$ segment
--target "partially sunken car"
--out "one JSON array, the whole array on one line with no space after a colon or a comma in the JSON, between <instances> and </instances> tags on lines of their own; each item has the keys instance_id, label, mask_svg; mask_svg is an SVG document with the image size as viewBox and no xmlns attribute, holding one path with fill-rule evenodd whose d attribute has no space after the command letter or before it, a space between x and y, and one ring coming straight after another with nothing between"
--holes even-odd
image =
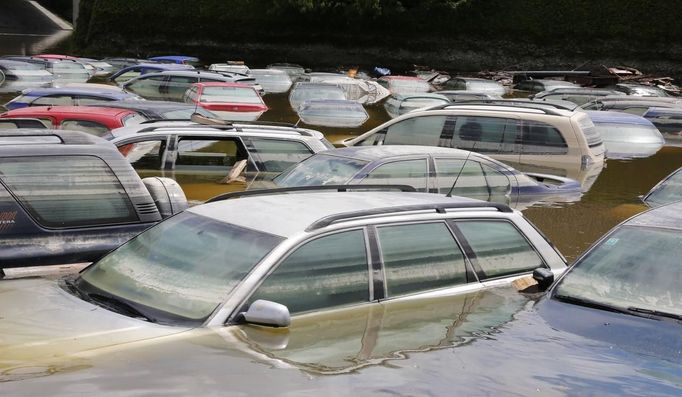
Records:
<instances>
[{"instance_id":1,"label":"partially sunken car","mask_svg":"<svg viewBox=\"0 0 682 397\"><path fill-rule=\"evenodd\" d=\"M285 71L276 69L250 69L250 75L255 78L257 83L262 86L266 93L285 93L292 87L292 80Z\"/></svg>"},{"instance_id":2,"label":"partially sunken car","mask_svg":"<svg viewBox=\"0 0 682 397\"><path fill-rule=\"evenodd\" d=\"M665 141L663 137L656 127L649 121L642 117L626 113L605 111L587 111L595 126L596 130L600 133L606 149L606 158L619 158L623 159L641 157L648 157L654 154L664 145Z\"/></svg>"},{"instance_id":3,"label":"partially sunken car","mask_svg":"<svg viewBox=\"0 0 682 397\"><path fill-rule=\"evenodd\" d=\"M252 81L252 78L240 77L228 77L222 74L204 71L195 70L176 70L150 73L134 78L123 83L122 87L127 90L135 93L146 99L177 101L182 101L186 91L192 84L200 82L229 82Z\"/></svg>"},{"instance_id":4,"label":"partially sunken car","mask_svg":"<svg viewBox=\"0 0 682 397\"><path fill-rule=\"evenodd\" d=\"M424 93L420 94L392 94L384 103L384 109L391 118L395 118L412 111L433 106L450 104L451 102L448 97L435 93Z\"/></svg>"},{"instance_id":5,"label":"partially sunken car","mask_svg":"<svg viewBox=\"0 0 682 397\"><path fill-rule=\"evenodd\" d=\"M114 82L120 85L134 78L150 73L165 71L194 69L191 65L181 64L159 63L143 63L126 67L116 72L109 77L109 80Z\"/></svg>"},{"instance_id":6,"label":"partially sunken car","mask_svg":"<svg viewBox=\"0 0 682 397\"><path fill-rule=\"evenodd\" d=\"M540 79L536 79L532 80L524 80L519 82L513 86L513 90L535 92L549 91L560 88L575 88L580 87L573 83L566 81L562 80Z\"/></svg>"},{"instance_id":7,"label":"partially sunken car","mask_svg":"<svg viewBox=\"0 0 682 397\"><path fill-rule=\"evenodd\" d=\"M380 85L387 89L393 94L413 94L426 93L432 91L432 86L427 82L419 77L411 76L395 76L394 75L381 77L377 81Z\"/></svg>"},{"instance_id":8,"label":"partially sunken car","mask_svg":"<svg viewBox=\"0 0 682 397\"><path fill-rule=\"evenodd\" d=\"M111 139L110 131L119 127L134 125L146 121L144 117L131 110L104 107L98 108L83 106L36 106L16 109L0 114L0 118L33 118L38 119L46 123L50 128L66 130L76 130L86 132L93 135L107 139Z\"/></svg>"},{"instance_id":9,"label":"partially sunken car","mask_svg":"<svg viewBox=\"0 0 682 397\"><path fill-rule=\"evenodd\" d=\"M444 84L445 89L488 93L497 96L501 96L505 94L506 90L504 86L498 82L493 80L480 78L462 77L453 77Z\"/></svg>"},{"instance_id":10,"label":"partially sunken car","mask_svg":"<svg viewBox=\"0 0 682 397\"><path fill-rule=\"evenodd\" d=\"M66 368L87 373L91 365L74 366L79 354L87 352L89 357L140 352L148 345L170 348L219 329L227 333L222 342L237 348L246 344L229 334L250 324L260 327L288 327L292 320L314 315L331 315L338 309L372 307L379 309L439 297L454 296L505 285L536 272L538 279L549 280L565 271L565 260L520 213L502 205L467 199L420 193L363 191L351 192L320 192L272 194L217 201L190 208L142 233L75 276L59 280L35 278L5 281L0 285L1 311L0 371L5 381L36 376L63 376L47 368ZM137 361L130 355L126 365L135 366ZM26 318L40 322L27 325ZM27 375L25 368L35 369Z\"/></svg>"},{"instance_id":11,"label":"partially sunken car","mask_svg":"<svg viewBox=\"0 0 682 397\"><path fill-rule=\"evenodd\" d=\"M273 180L275 185L282 187L354 184L400 184L412 186L418 191L454 195L507 204L517 209L522 209L535 203L569 202L578 200L581 195L581 186L577 181L561 177L531 173L525 174L484 155L457 149L406 145L339 148L318 153L287 170Z\"/></svg>"},{"instance_id":12,"label":"partially sunken car","mask_svg":"<svg viewBox=\"0 0 682 397\"><path fill-rule=\"evenodd\" d=\"M298 82L294 86L289 95L289 102L291 107L294 111L298 111L299 106L304 102L310 100L347 100L343 89L336 85L324 83Z\"/></svg>"},{"instance_id":13,"label":"partially sunken car","mask_svg":"<svg viewBox=\"0 0 682 397\"><path fill-rule=\"evenodd\" d=\"M215 114L220 118L225 120L244 121L256 121L268 108L259 94L253 87L245 84L235 83L206 82L192 84L187 90L183 98L184 102L207 110Z\"/></svg>"},{"instance_id":14,"label":"partially sunken car","mask_svg":"<svg viewBox=\"0 0 682 397\"><path fill-rule=\"evenodd\" d=\"M366 122L370 117L362 105L352 100L309 100L302 103L297 110L297 114L304 123L317 126L340 127L346 127L350 128L360 126Z\"/></svg>"},{"instance_id":15,"label":"partially sunken car","mask_svg":"<svg viewBox=\"0 0 682 397\"><path fill-rule=\"evenodd\" d=\"M15 60L35 64L46 70L52 74L54 83L67 83L71 82L82 83L86 82L90 79L91 75L84 65L74 60L65 60L49 59L25 56L12 56L10 57L5 57L5 59Z\"/></svg>"},{"instance_id":16,"label":"partially sunken car","mask_svg":"<svg viewBox=\"0 0 682 397\"><path fill-rule=\"evenodd\" d=\"M576 334L584 338L605 342L610 348L634 352L640 356L655 357L662 364L667 362L679 364L682 360L682 339L679 334L682 321L682 289L679 284L682 279L682 203L674 203L653 209L633 217L612 229L583 254L556 283L536 309L553 329Z\"/></svg>"},{"instance_id":17,"label":"partially sunken car","mask_svg":"<svg viewBox=\"0 0 682 397\"><path fill-rule=\"evenodd\" d=\"M653 187L642 199L642 201L651 207L655 207L682 200L682 168L679 168L666 177Z\"/></svg>"},{"instance_id":18,"label":"partially sunken car","mask_svg":"<svg viewBox=\"0 0 682 397\"><path fill-rule=\"evenodd\" d=\"M19 130L0 130L0 267L5 268L62 264L93 261L160 220L187 207L183 192L174 181L162 178L140 179L135 171L112 144L83 132L23 129Z\"/></svg>"},{"instance_id":19,"label":"partially sunken car","mask_svg":"<svg viewBox=\"0 0 682 397\"><path fill-rule=\"evenodd\" d=\"M48 88L24 90L21 95L16 97L5 104L5 107L10 110L33 106L77 106L105 102L127 100L136 100L143 99L135 94L108 89L100 89L95 87L89 88Z\"/></svg>"},{"instance_id":20,"label":"partially sunken car","mask_svg":"<svg viewBox=\"0 0 682 397\"><path fill-rule=\"evenodd\" d=\"M582 105L595 99L607 96L620 95L627 95L624 93L613 90L595 89L579 87L570 88L557 88L547 91L543 91L530 96L531 99L536 100L551 100L549 99L568 101L572 102L578 105Z\"/></svg>"},{"instance_id":21,"label":"partially sunken car","mask_svg":"<svg viewBox=\"0 0 682 397\"><path fill-rule=\"evenodd\" d=\"M0 92L17 92L31 88L45 88L51 86L54 78L52 74L41 65L26 62L3 59L0 59Z\"/></svg>"},{"instance_id":22,"label":"partially sunken car","mask_svg":"<svg viewBox=\"0 0 682 397\"><path fill-rule=\"evenodd\" d=\"M616 90L632 96L644 96L665 97L670 96L662 89L652 85L648 85L628 83L617 83L614 88Z\"/></svg>"}]
</instances>

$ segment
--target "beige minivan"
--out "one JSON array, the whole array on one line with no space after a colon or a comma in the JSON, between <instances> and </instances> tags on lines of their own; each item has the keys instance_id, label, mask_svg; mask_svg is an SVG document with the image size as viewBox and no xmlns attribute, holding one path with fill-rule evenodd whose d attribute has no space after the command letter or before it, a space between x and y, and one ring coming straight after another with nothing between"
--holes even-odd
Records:
<instances>
[{"instance_id":1,"label":"beige minivan","mask_svg":"<svg viewBox=\"0 0 682 397\"><path fill-rule=\"evenodd\" d=\"M605 149L601 138L588 115L581 110L571 110L542 103L535 104L528 102L521 105L510 101L509 105L478 103L449 105L414 111L389 121L357 137L341 142L346 146L371 145L416 145L450 147L482 153L501 161L565 169L569 166L583 169L604 163Z\"/></svg>"}]
</instances>

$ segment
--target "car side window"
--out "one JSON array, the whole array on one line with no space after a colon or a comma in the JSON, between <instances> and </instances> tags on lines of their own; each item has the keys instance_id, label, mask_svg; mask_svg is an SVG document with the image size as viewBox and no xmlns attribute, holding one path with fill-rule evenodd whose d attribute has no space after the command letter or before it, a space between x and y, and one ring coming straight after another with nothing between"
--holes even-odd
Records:
<instances>
[{"instance_id":1,"label":"car side window","mask_svg":"<svg viewBox=\"0 0 682 397\"><path fill-rule=\"evenodd\" d=\"M77 100L78 105L83 106L105 102L110 102L114 100L110 98L97 97L93 97L81 96L80 97L76 97L76 102Z\"/></svg>"},{"instance_id":2,"label":"car side window","mask_svg":"<svg viewBox=\"0 0 682 397\"><path fill-rule=\"evenodd\" d=\"M66 130L74 130L86 132L86 133L100 137L106 136L110 131L108 127L104 125L97 122L85 120L63 120L60 125L60 128Z\"/></svg>"},{"instance_id":3,"label":"car side window","mask_svg":"<svg viewBox=\"0 0 682 397\"><path fill-rule=\"evenodd\" d=\"M108 165L101 159L93 156L79 155L77 156L61 156L19 157L0 159L0 172L2 180L36 221L46 227L58 228L134 222L140 221L126 192Z\"/></svg>"},{"instance_id":4,"label":"car side window","mask_svg":"<svg viewBox=\"0 0 682 397\"><path fill-rule=\"evenodd\" d=\"M377 227L380 248L383 259L388 297L392 297L440 288L450 287L467 283L467 272L463 253L447 226L441 222L435 223L414 224Z\"/></svg>"},{"instance_id":5,"label":"car side window","mask_svg":"<svg viewBox=\"0 0 682 397\"><path fill-rule=\"evenodd\" d=\"M399 184L412 186L419 191L427 192L428 183L428 172L426 159L416 159L412 160L395 161L381 165L369 172L367 176L359 183L364 184Z\"/></svg>"},{"instance_id":6,"label":"car side window","mask_svg":"<svg viewBox=\"0 0 682 397\"><path fill-rule=\"evenodd\" d=\"M52 96L44 96L37 99L31 103L31 106L74 106L74 101L72 97L68 95L54 95Z\"/></svg>"},{"instance_id":7,"label":"car side window","mask_svg":"<svg viewBox=\"0 0 682 397\"><path fill-rule=\"evenodd\" d=\"M225 172L237 162L248 157L239 144L236 139L189 139L181 138L178 144L175 165L175 170L198 171L216 171Z\"/></svg>"},{"instance_id":8,"label":"car side window","mask_svg":"<svg viewBox=\"0 0 682 397\"><path fill-rule=\"evenodd\" d=\"M510 223L505 221L459 221L455 223L474 253L475 259L472 259L482 272L483 278L490 278L517 275L529 272L544 265L542 258L538 255L519 230Z\"/></svg>"},{"instance_id":9,"label":"car side window","mask_svg":"<svg viewBox=\"0 0 682 397\"><path fill-rule=\"evenodd\" d=\"M196 83L199 79L198 77L182 76L171 76L167 84L167 95L172 98L179 100L181 100L184 94L191 84Z\"/></svg>"},{"instance_id":10,"label":"car side window","mask_svg":"<svg viewBox=\"0 0 682 397\"><path fill-rule=\"evenodd\" d=\"M446 116L421 116L406 119L393 124L389 126L383 143L387 145L393 144L408 145L439 146L440 139L446 124Z\"/></svg>"},{"instance_id":11,"label":"car side window","mask_svg":"<svg viewBox=\"0 0 682 397\"><path fill-rule=\"evenodd\" d=\"M641 116L647 112L648 108L649 107L628 107L623 109L623 112L639 116Z\"/></svg>"},{"instance_id":12,"label":"car side window","mask_svg":"<svg viewBox=\"0 0 682 397\"><path fill-rule=\"evenodd\" d=\"M311 156L313 153L306 145L301 142L272 139L258 139L250 138L250 142L256 150L259 161L264 171L271 172L281 172Z\"/></svg>"},{"instance_id":13,"label":"car side window","mask_svg":"<svg viewBox=\"0 0 682 397\"><path fill-rule=\"evenodd\" d=\"M264 299L286 305L291 313L296 313L362 303L369 301L369 273L364 234L363 230L353 230L324 236L306 243L297 249L279 264L273 273L269 275L253 294L250 301Z\"/></svg>"},{"instance_id":14,"label":"car side window","mask_svg":"<svg viewBox=\"0 0 682 397\"><path fill-rule=\"evenodd\" d=\"M522 135L521 152L527 154L564 154L568 153L568 147L560 131L551 125L546 123L537 121L525 120L522 126Z\"/></svg>"},{"instance_id":15,"label":"car side window","mask_svg":"<svg viewBox=\"0 0 682 397\"><path fill-rule=\"evenodd\" d=\"M135 81L130 82L130 84L126 85L125 89L132 92L144 97L147 96L151 96L155 98L159 97L160 88L163 86L166 76L162 75L153 76L143 77Z\"/></svg>"},{"instance_id":16,"label":"car side window","mask_svg":"<svg viewBox=\"0 0 682 397\"><path fill-rule=\"evenodd\" d=\"M458 117L455 125L452 146L457 148L481 152L512 152L517 138L517 125L516 120L510 119L491 117L487 117L469 116L470 117Z\"/></svg>"},{"instance_id":17,"label":"car side window","mask_svg":"<svg viewBox=\"0 0 682 397\"><path fill-rule=\"evenodd\" d=\"M436 174L438 182L438 192L442 194L447 194L454 186L453 195L461 196L479 199L488 201L489 193L484 173L479 162L462 159L435 159L436 169Z\"/></svg>"},{"instance_id":18,"label":"car side window","mask_svg":"<svg viewBox=\"0 0 682 397\"><path fill-rule=\"evenodd\" d=\"M165 156L166 140L150 140L131 143L118 147L119 152L125 157L135 170L158 170L163 167L165 160Z\"/></svg>"}]
</instances>

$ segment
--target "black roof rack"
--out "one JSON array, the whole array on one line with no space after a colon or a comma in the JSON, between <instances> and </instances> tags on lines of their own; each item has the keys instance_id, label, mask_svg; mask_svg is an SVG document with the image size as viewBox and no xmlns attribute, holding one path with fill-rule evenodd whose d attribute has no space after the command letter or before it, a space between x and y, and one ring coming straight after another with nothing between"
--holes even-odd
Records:
<instances>
[{"instance_id":1,"label":"black roof rack","mask_svg":"<svg viewBox=\"0 0 682 397\"><path fill-rule=\"evenodd\" d=\"M466 106L507 106L512 107L527 108L541 111L546 114L551 115L562 115L551 108L574 111L575 109L561 104L546 102L538 102L519 100L488 100L482 99L480 100L470 100L460 101L442 105L438 105L424 109L425 110L441 110L449 108L454 108Z\"/></svg>"},{"instance_id":2,"label":"black roof rack","mask_svg":"<svg viewBox=\"0 0 682 397\"><path fill-rule=\"evenodd\" d=\"M241 132L243 131L242 127L247 126L255 129L259 127L265 128L270 127L285 127L295 129L293 132L303 136L312 136L312 134L304 129L284 123L257 123L245 122L218 124L201 124L195 123L190 120L157 119L141 122L140 124L148 124L178 121L189 123L186 125L166 125L152 126L139 130L138 133L151 132L160 129L212 129L225 131L230 130Z\"/></svg>"},{"instance_id":3,"label":"black roof rack","mask_svg":"<svg viewBox=\"0 0 682 397\"><path fill-rule=\"evenodd\" d=\"M51 137L49 136L57 137L61 140L63 144L72 145L81 145L108 144L106 140L81 131L66 130L44 129L23 128L19 129L0 129L0 139L11 137ZM47 143L54 143L52 142L46 142Z\"/></svg>"},{"instance_id":4,"label":"black roof rack","mask_svg":"<svg viewBox=\"0 0 682 397\"><path fill-rule=\"evenodd\" d=\"M308 232L328 226L336 221L361 217L394 213L399 212L403 212L429 210L433 210L439 213L445 213L447 209L485 208L494 208L501 212L510 213L514 211L511 208L503 204L487 202L470 202L465 202L441 203L409 205L396 207L380 208L342 213L324 217L314 222L304 230Z\"/></svg>"},{"instance_id":5,"label":"black roof rack","mask_svg":"<svg viewBox=\"0 0 682 397\"><path fill-rule=\"evenodd\" d=\"M222 194L209 199L204 203L209 203L243 197L285 193L289 192L312 191L322 191L335 190L338 192L346 192L349 190L398 190L402 192L416 192L415 188L409 185L385 184L376 184L356 185L350 184L348 185L332 185L310 186L303 186L279 188L253 190L237 192L231 192Z\"/></svg>"}]
</instances>

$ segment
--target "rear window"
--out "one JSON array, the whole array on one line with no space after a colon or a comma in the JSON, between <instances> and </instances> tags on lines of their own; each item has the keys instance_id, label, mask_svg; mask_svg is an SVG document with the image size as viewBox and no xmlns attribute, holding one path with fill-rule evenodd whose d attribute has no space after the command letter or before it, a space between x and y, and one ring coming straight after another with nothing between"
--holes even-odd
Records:
<instances>
[{"instance_id":1,"label":"rear window","mask_svg":"<svg viewBox=\"0 0 682 397\"><path fill-rule=\"evenodd\" d=\"M257 104L261 104L262 101L259 95L254 89L241 87L205 87L202 92L200 100L201 102L210 103L219 103L223 102L236 103Z\"/></svg>"},{"instance_id":2,"label":"rear window","mask_svg":"<svg viewBox=\"0 0 682 397\"><path fill-rule=\"evenodd\" d=\"M584 115L578 119L578 125L582 131L586 139L587 143L589 147L594 147L598 146L602 144L602 139L601 135L597 130L591 119L586 115Z\"/></svg>"},{"instance_id":3,"label":"rear window","mask_svg":"<svg viewBox=\"0 0 682 397\"><path fill-rule=\"evenodd\" d=\"M265 171L270 172L281 172L298 163L310 157L313 153L307 146L300 142L271 139L251 139L252 144L259 156Z\"/></svg>"},{"instance_id":4,"label":"rear window","mask_svg":"<svg viewBox=\"0 0 682 397\"><path fill-rule=\"evenodd\" d=\"M0 177L2 181L34 219L45 227L62 228L135 222L139 220L125 190L107 164L102 160L93 156L32 156L0 159Z\"/></svg>"}]
</instances>

